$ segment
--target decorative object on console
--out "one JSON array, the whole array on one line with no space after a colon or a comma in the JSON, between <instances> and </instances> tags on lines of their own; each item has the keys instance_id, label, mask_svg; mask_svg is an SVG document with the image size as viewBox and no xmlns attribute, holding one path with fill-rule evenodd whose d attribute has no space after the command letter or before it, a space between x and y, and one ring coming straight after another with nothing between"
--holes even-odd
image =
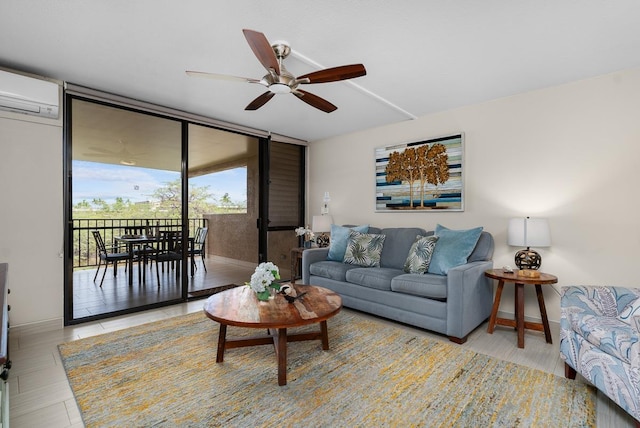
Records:
<instances>
[{"instance_id":1,"label":"decorative object on console","mask_svg":"<svg viewBox=\"0 0 640 428\"><path fill-rule=\"evenodd\" d=\"M333 221L332 216L328 215L322 215L318 216L313 216L312 220L312 224L311 231L315 234L321 234L316 237L316 242L318 246L322 248L328 246L330 242L330 237L324 232L330 232Z\"/></svg>"},{"instance_id":2,"label":"decorative object on console","mask_svg":"<svg viewBox=\"0 0 640 428\"><path fill-rule=\"evenodd\" d=\"M245 283L256 293L258 300L262 301L266 301L276 293L280 288L280 284L275 281L280 278L279 268L271 262L265 262L259 264L252 275L250 282Z\"/></svg>"},{"instance_id":3,"label":"decorative object on console","mask_svg":"<svg viewBox=\"0 0 640 428\"><path fill-rule=\"evenodd\" d=\"M294 230L297 236L302 238L304 248L311 248L312 244L315 240L315 235L311 229L300 226Z\"/></svg>"},{"instance_id":4,"label":"decorative object on console","mask_svg":"<svg viewBox=\"0 0 640 428\"><path fill-rule=\"evenodd\" d=\"M375 212L393 212L438 211L464 211L463 156L464 139L462 133L444 137L406 143L394 144L375 149L375 178L376 182L375 203Z\"/></svg>"},{"instance_id":5,"label":"decorative object on console","mask_svg":"<svg viewBox=\"0 0 640 428\"><path fill-rule=\"evenodd\" d=\"M541 256L535 251L530 249L531 246L536 247L549 247L551 244L550 232L547 219L526 217L524 218L514 218L510 220L508 228L508 245L513 246L525 246L527 249L519 250L515 255L515 263L518 268L522 270L536 270L540 268L541 262Z\"/></svg>"}]
</instances>

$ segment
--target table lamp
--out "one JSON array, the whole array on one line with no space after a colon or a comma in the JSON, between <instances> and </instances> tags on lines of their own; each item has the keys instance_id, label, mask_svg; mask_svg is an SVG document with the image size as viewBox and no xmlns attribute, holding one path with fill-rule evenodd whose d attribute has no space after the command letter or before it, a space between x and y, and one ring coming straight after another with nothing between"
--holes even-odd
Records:
<instances>
[{"instance_id":1,"label":"table lamp","mask_svg":"<svg viewBox=\"0 0 640 428\"><path fill-rule=\"evenodd\" d=\"M539 269L541 262L541 255L535 251L530 249L531 246L536 247L549 247L551 243L550 232L547 219L525 217L527 218L516 218L510 219L508 230L508 245L515 246L526 247L526 249L519 250L515 255L515 263L518 268L522 270L526 269L535 270Z\"/></svg>"},{"instance_id":2,"label":"table lamp","mask_svg":"<svg viewBox=\"0 0 640 428\"><path fill-rule=\"evenodd\" d=\"M330 240L329 236L324 233L326 232L330 232L333 219L331 215L316 215L312 217L312 224L311 231L316 234L320 233L320 235L316 237L316 242L319 247L328 247Z\"/></svg>"}]
</instances>

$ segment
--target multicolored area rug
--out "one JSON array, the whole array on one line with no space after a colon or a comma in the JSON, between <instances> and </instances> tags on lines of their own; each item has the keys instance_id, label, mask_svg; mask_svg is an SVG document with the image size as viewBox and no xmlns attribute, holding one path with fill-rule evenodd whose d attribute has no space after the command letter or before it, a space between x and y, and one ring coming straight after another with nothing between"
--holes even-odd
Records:
<instances>
[{"instance_id":1,"label":"multicolored area rug","mask_svg":"<svg viewBox=\"0 0 640 428\"><path fill-rule=\"evenodd\" d=\"M87 427L116 427L295 426L316 427L391 426L530 427L554 426L571 427L595 426L595 391L584 384L472 352L460 346L414 334L404 329L365 319L353 313L343 312L329 320L330 351L322 351L319 341L290 343L288 350L288 385L279 387L277 383L277 365L273 346L268 345L227 350L224 363L215 363L218 325L200 312L59 345L65 369ZM227 338L255 334L255 330L228 327Z\"/></svg>"}]
</instances>

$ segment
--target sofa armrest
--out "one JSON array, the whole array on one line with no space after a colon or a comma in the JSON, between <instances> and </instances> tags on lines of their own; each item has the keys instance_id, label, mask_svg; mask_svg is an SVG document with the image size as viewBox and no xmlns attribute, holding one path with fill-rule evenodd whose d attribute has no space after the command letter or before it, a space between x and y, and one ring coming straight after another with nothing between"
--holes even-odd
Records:
<instances>
[{"instance_id":1,"label":"sofa armrest","mask_svg":"<svg viewBox=\"0 0 640 428\"><path fill-rule=\"evenodd\" d=\"M302 284L309 284L309 278L310 276L309 267L312 263L320 261L326 260L328 255L329 250L328 246L323 248L313 248L303 251L302 256Z\"/></svg>"},{"instance_id":2,"label":"sofa armrest","mask_svg":"<svg viewBox=\"0 0 640 428\"><path fill-rule=\"evenodd\" d=\"M493 303L493 285L491 280L485 276L485 271L493 268L493 261L476 261L449 269L447 277L447 335L458 338L463 338L490 316Z\"/></svg>"}]
</instances>

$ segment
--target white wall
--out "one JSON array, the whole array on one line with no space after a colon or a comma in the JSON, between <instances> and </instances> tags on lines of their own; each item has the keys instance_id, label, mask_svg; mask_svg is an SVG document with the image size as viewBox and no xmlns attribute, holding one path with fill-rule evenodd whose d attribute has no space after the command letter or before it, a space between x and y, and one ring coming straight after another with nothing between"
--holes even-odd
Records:
<instances>
[{"instance_id":1,"label":"white wall","mask_svg":"<svg viewBox=\"0 0 640 428\"><path fill-rule=\"evenodd\" d=\"M376 226L419 226L429 230L439 223L452 228L468 228L481 225L495 237L494 266L513 265L513 254L519 249L505 245L508 218L528 215L549 218L553 246L538 250L543 259L541 270L559 276L559 282L554 288L543 287L549 318L558 322L560 316L558 291L563 285L596 284L640 286L635 274L636 255L640 242L639 194L640 170L640 69L622 72L431 115L414 120L311 143L309 147L308 215L319 214L324 192L329 191L331 196L330 211L336 223L369 223ZM465 180L466 198L465 212L375 213L374 148L394 143L417 141L460 132L465 132ZM526 317L540 318L533 287L525 287ZM513 313L513 290L509 287L503 294L501 312Z\"/></svg>"},{"instance_id":2,"label":"white wall","mask_svg":"<svg viewBox=\"0 0 640 428\"><path fill-rule=\"evenodd\" d=\"M0 262L9 262L8 283L11 293L8 298L11 308L10 316L12 326L59 318L62 325L63 307L63 259L61 254L63 247L63 148L62 120L40 119L20 114L0 112Z\"/></svg>"}]
</instances>

